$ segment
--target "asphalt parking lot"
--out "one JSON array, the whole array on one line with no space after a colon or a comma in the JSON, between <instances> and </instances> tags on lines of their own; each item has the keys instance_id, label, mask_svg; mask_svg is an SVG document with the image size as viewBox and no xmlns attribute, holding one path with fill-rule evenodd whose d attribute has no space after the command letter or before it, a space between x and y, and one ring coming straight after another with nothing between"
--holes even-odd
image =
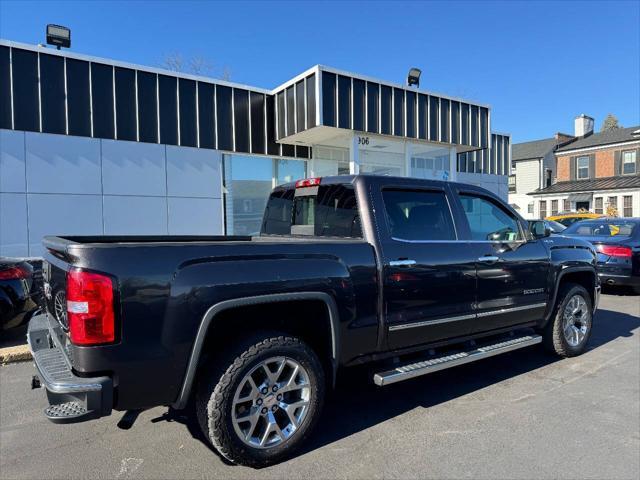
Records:
<instances>
[{"instance_id":1,"label":"asphalt parking lot","mask_svg":"<svg viewBox=\"0 0 640 480\"><path fill-rule=\"evenodd\" d=\"M44 391L29 389L33 367L29 362L0 367L0 478L226 478L395 478L638 478L640 474L640 296L604 295L595 322L589 351L579 358L559 360L534 347L380 389L367 382L360 372L350 372L327 404L318 429L304 451L293 460L258 471L226 464L204 444L196 427L184 418L168 415L165 407L143 412L130 430L121 430L117 425L121 413L89 423L63 426L51 424L41 415L46 403Z\"/></svg>"}]
</instances>

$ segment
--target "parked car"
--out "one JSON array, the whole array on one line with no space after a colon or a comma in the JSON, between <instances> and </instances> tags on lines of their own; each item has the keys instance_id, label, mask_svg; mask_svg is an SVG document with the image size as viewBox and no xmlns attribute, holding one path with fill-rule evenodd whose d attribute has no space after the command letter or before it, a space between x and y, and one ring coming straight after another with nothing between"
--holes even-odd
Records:
<instances>
[{"instance_id":1,"label":"parked car","mask_svg":"<svg viewBox=\"0 0 640 480\"><path fill-rule=\"evenodd\" d=\"M372 382L382 387L439 370L540 343L560 356L580 355L586 348L599 295L593 246L579 239L530 235L527 224L510 206L483 188L456 183L367 175L307 179L274 188L267 203L259 237L45 237L44 275L48 294L46 313L30 320L28 339L50 405L44 413L52 422L71 423L108 415L114 410L144 409L165 404L183 410L192 398L204 436L229 461L259 467L288 457L309 436L320 415L326 390L346 366L369 364ZM58 312L55 300L61 291L66 295L67 312Z\"/></svg>"},{"instance_id":2,"label":"parked car","mask_svg":"<svg viewBox=\"0 0 640 480\"><path fill-rule=\"evenodd\" d=\"M39 290L34 267L25 260L14 258L0 257L0 334L24 324L38 308L38 300Z\"/></svg>"},{"instance_id":3,"label":"parked car","mask_svg":"<svg viewBox=\"0 0 640 480\"><path fill-rule=\"evenodd\" d=\"M546 220L529 220L529 230L540 236L541 231L535 232L534 229L539 228L537 229L544 228L545 230L549 230L550 234L559 234L564 231L567 227L560 223L552 220L544 219Z\"/></svg>"},{"instance_id":4,"label":"parked car","mask_svg":"<svg viewBox=\"0 0 640 480\"><path fill-rule=\"evenodd\" d=\"M567 227L571 225L576 222L587 219L592 219L601 218L605 215L588 212L565 212L559 214L546 217L546 221L547 220L555 221Z\"/></svg>"},{"instance_id":5,"label":"parked car","mask_svg":"<svg viewBox=\"0 0 640 480\"><path fill-rule=\"evenodd\" d=\"M577 237L588 241L594 245L598 253L598 259L597 268L602 284L628 286L640 293L640 218L602 218L595 220L582 221L567 228L562 234L576 238Z\"/></svg>"}]
</instances>

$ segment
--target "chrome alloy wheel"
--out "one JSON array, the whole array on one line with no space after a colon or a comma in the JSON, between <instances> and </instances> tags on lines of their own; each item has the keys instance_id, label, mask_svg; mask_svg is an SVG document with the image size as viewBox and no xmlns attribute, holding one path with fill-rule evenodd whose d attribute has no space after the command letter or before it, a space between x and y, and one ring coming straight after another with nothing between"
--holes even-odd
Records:
<instances>
[{"instance_id":1,"label":"chrome alloy wheel","mask_svg":"<svg viewBox=\"0 0 640 480\"><path fill-rule=\"evenodd\" d=\"M576 294L570 298L564 309L563 316L563 331L565 339L570 346L575 347L579 346L584 340L591 327L591 313L584 298L580 295Z\"/></svg>"},{"instance_id":2,"label":"chrome alloy wheel","mask_svg":"<svg viewBox=\"0 0 640 480\"><path fill-rule=\"evenodd\" d=\"M256 365L240 382L235 393L232 406L232 419L235 432L244 443L254 448L270 448L282 444L294 434L306 419L311 399L311 387L308 373L300 363L288 357L271 357Z\"/></svg>"}]
</instances>

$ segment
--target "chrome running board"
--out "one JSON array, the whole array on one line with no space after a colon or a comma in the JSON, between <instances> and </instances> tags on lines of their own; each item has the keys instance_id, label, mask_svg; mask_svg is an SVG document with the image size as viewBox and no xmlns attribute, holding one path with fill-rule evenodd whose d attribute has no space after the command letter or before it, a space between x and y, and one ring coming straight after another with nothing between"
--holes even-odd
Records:
<instances>
[{"instance_id":1,"label":"chrome running board","mask_svg":"<svg viewBox=\"0 0 640 480\"><path fill-rule=\"evenodd\" d=\"M374 374L374 381L377 386L384 386L437 371L479 360L536 344L543 342L541 335L527 335L476 348L472 350L451 354L401 366L390 370Z\"/></svg>"}]
</instances>

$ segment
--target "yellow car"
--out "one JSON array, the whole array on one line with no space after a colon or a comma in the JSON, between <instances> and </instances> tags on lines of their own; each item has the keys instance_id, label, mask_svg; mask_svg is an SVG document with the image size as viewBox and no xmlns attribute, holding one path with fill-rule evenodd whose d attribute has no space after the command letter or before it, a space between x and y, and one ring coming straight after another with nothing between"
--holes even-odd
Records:
<instances>
[{"instance_id":1,"label":"yellow car","mask_svg":"<svg viewBox=\"0 0 640 480\"><path fill-rule=\"evenodd\" d=\"M552 220L562 224L567 227L576 222L587 219L594 219L604 217L605 215L588 212L569 212L567 213L563 213L546 217L547 220Z\"/></svg>"}]
</instances>

